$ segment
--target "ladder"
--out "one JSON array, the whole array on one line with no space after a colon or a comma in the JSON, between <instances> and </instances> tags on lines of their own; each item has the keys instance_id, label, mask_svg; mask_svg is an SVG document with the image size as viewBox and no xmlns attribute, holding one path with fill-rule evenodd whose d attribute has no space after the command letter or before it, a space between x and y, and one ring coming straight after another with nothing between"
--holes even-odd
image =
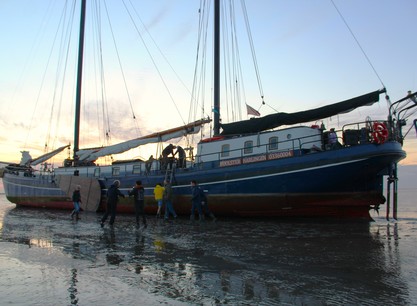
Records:
<instances>
[{"instance_id":1,"label":"ladder","mask_svg":"<svg viewBox=\"0 0 417 306\"><path fill-rule=\"evenodd\" d=\"M167 167L166 174L165 172L165 177L164 181L167 181L171 183L172 185L172 181L174 176L175 165L174 163L171 169Z\"/></svg>"}]
</instances>

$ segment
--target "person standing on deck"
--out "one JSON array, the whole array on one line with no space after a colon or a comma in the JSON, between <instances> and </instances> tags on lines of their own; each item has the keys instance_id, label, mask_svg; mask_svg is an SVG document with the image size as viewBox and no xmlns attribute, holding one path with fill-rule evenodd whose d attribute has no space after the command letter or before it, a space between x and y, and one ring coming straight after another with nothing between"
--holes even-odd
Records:
<instances>
[{"instance_id":1,"label":"person standing on deck","mask_svg":"<svg viewBox=\"0 0 417 306\"><path fill-rule=\"evenodd\" d=\"M155 160L152 154L149 159L145 162L145 165L146 173L149 174L151 170L154 159Z\"/></svg>"},{"instance_id":2,"label":"person standing on deck","mask_svg":"<svg viewBox=\"0 0 417 306\"><path fill-rule=\"evenodd\" d=\"M176 148L173 144L169 144L168 146L164 148L162 152L162 156L163 170L167 170L169 165L169 169L172 169L172 166L175 155L174 153L174 149Z\"/></svg>"},{"instance_id":3,"label":"person standing on deck","mask_svg":"<svg viewBox=\"0 0 417 306\"><path fill-rule=\"evenodd\" d=\"M161 211L163 203L163 199L164 187L163 188L159 182L155 187L153 192L154 194L155 199L157 203L158 208L156 216L158 219L161 215Z\"/></svg>"},{"instance_id":4,"label":"person standing on deck","mask_svg":"<svg viewBox=\"0 0 417 306\"><path fill-rule=\"evenodd\" d=\"M169 219L169 214L172 214L174 218L177 218L177 215L173 207L172 200L172 188L169 182L170 181L165 180L164 183L164 188L163 197L165 204L165 215L164 219L167 220Z\"/></svg>"},{"instance_id":5,"label":"person standing on deck","mask_svg":"<svg viewBox=\"0 0 417 306\"><path fill-rule=\"evenodd\" d=\"M81 186L79 185L78 184L75 188L74 193L73 191L72 199L74 207L74 209L71 214L71 219L73 219L74 215L76 216L76 220L80 220L79 216L81 200L81 196L80 192Z\"/></svg>"},{"instance_id":6,"label":"person standing on deck","mask_svg":"<svg viewBox=\"0 0 417 306\"><path fill-rule=\"evenodd\" d=\"M139 220L141 215L142 217L142 221L145 229L147 226L147 222L145 213L144 208L144 189L140 180L139 180L135 182L137 183L136 184L131 191L128 192L129 196L134 196L134 204L136 220L136 227L138 228L140 227L140 223Z\"/></svg>"},{"instance_id":7,"label":"person standing on deck","mask_svg":"<svg viewBox=\"0 0 417 306\"><path fill-rule=\"evenodd\" d=\"M103 216L100 223L101 227L104 227L104 224L109 215L112 217L110 217L109 226L113 226L115 220L117 204L119 199L119 196L124 198L125 196L119 191L120 182L119 180L115 180L108 190L107 193L107 207L106 212Z\"/></svg>"},{"instance_id":8,"label":"person standing on deck","mask_svg":"<svg viewBox=\"0 0 417 306\"><path fill-rule=\"evenodd\" d=\"M185 168L186 164L186 155L185 151L181 146L177 146L176 148L176 152L175 152L174 156L178 154L177 167L180 168Z\"/></svg>"},{"instance_id":9,"label":"person standing on deck","mask_svg":"<svg viewBox=\"0 0 417 306\"><path fill-rule=\"evenodd\" d=\"M336 148L337 140L337 135L334 128L331 128L328 136L328 141L330 149L334 149Z\"/></svg>"}]
</instances>

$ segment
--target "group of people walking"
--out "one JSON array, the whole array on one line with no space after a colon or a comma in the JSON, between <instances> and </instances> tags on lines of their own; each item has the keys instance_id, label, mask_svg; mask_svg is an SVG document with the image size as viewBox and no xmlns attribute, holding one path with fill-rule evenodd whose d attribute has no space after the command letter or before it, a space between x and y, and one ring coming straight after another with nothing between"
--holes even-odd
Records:
<instances>
[{"instance_id":1,"label":"group of people walking","mask_svg":"<svg viewBox=\"0 0 417 306\"><path fill-rule=\"evenodd\" d=\"M161 219L163 207L165 203L164 219L168 220L171 214L174 219L178 218L173 205L173 192L172 187L169 181L165 179L163 186L161 184L157 184L154 189L154 197L157 203L157 210L156 217ZM209 210L208 205L207 198L202 188L200 187L194 179L191 183L191 200L192 204L191 211L190 220L195 220L195 214L197 211L199 220L204 220L206 215L215 220L216 219L213 213ZM119 189L120 185L120 181L116 179L108 189L107 194L107 202L106 211L99 222L102 228L110 215L109 225L112 226L114 223L116 215L117 204L120 197L126 197ZM140 219L142 219L143 227L147 228L147 220L145 212L145 191L141 181L137 179L135 186L128 192L127 196L133 196L136 222L137 229L140 227ZM77 185L73 193L72 199L74 205L74 209L71 214L71 219L75 215L77 221L79 217L81 199L81 195L80 191L81 187Z\"/></svg>"}]
</instances>

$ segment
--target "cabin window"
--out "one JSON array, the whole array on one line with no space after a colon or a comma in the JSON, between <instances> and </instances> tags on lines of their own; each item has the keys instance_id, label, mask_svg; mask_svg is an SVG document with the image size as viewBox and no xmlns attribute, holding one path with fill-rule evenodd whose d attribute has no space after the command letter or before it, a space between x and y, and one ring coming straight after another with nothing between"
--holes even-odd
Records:
<instances>
[{"instance_id":1,"label":"cabin window","mask_svg":"<svg viewBox=\"0 0 417 306\"><path fill-rule=\"evenodd\" d=\"M222 144L221 151L221 157L228 157L230 153L230 145L228 144L224 144L223 146Z\"/></svg>"},{"instance_id":2,"label":"cabin window","mask_svg":"<svg viewBox=\"0 0 417 306\"><path fill-rule=\"evenodd\" d=\"M277 150L278 148L278 137L274 136L275 137L270 137L269 140L269 150Z\"/></svg>"},{"instance_id":3,"label":"cabin window","mask_svg":"<svg viewBox=\"0 0 417 306\"><path fill-rule=\"evenodd\" d=\"M134 165L132 170L132 174L140 174L141 170L141 169L140 165Z\"/></svg>"},{"instance_id":4,"label":"cabin window","mask_svg":"<svg viewBox=\"0 0 417 306\"><path fill-rule=\"evenodd\" d=\"M244 146L244 154L249 154L253 153L253 141L245 141Z\"/></svg>"},{"instance_id":5,"label":"cabin window","mask_svg":"<svg viewBox=\"0 0 417 306\"><path fill-rule=\"evenodd\" d=\"M94 177L100 177L100 168L95 168L94 171Z\"/></svg>"},{"instance_id":6,"label":"cabin window","mask_svg":"<svg viewBox=\"0 0 417 306\"><path fill-rule=\"evenodd\" d=\"M112 170L112 176L120 176L120 167L113 167Z\"/></svg>"}]
</instances>

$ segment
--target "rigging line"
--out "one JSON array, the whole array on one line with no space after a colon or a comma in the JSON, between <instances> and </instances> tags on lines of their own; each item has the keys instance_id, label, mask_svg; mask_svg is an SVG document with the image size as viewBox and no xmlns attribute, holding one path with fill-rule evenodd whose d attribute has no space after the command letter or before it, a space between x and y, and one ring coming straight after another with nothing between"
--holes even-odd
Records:
<instances>
[{"instance_id":1,"label":"rigging line","mask_svg":"<svg viewBox=\"0 0 417 306\"><path fill-rule=\"evenodd\" d=\"M414 126L413 124L411 125L410 126L410 127L407 131L403 136L403 138L404 140ZM412 113L414 114L416 111L416 110ZM410 116L412 115L411 113Z\"/></svg>"},{"instance_id":2,"label":"rigging line","mask_svg":"<svg viewBox=\"0 0 417 306\"><path fill-rule=\"evenodd\" d=\"M59 101L58 105L58 109L57 113L58 115L55 122L55 131L58 131L59 127L63 99L64 91L64 86L66 78L66 74L70 52L70 43L72 35L71 29L74 22L75 16L75 4L72 10L72 15L70 21L66 30L66 35L61 36L67 38L67 43L62 42L60 54L65 52L65 47L66 45L65 60L63 66L62 77L59 96L58 101ZM56 80L57 80L56 84L55 89L59 87L57 86L60 72L60 66L58 64L56 74ZM56 89L54 94L53 101L56 101L56 97L58 94ZM56 133L52 146L54 149L54 143L58 136ZM64 33L64 26L62 30ZM49 133L47 137L50 137ZM52 119L52 113L51 116Z\"/></svg>"},{"instance_id":3,"label":"rigging line","mask_svg":"<svg viewBox=\"0 0 417 306\"><path fill-rule=\"evenodd\" d=\"M258 85L260 92L262 100L263 102L264 98L264 94L263 90L262 85L257 59L252 35L250 25L249 19L246 7L246 3L245 0L241 0L241 3L244 17L247 30L248 37L250 42L251 52L252 52L253 62L256 73Z\"/></svg>"},{"instance_id":4,"label":"rigging line","mask_svg":"<svg viewBox=\"0 0 417 306\"><path fill-rule=\"evenodd\" d=\"M185 124L185 122L173 97L157 65L154 58L145 42L143 37L140 32L136 24L134 19L126 5L125 0L123 0L123 5L124 5L129 16L142 42L142 43L151 59L154 66L162 82L170 97L171 101L174 105L183 123ZM136 10L132 4L131 1L129 1L133 8L137 16L144 27L146 32L149 33L143 23Z\"/></svg>"},{"instance_id":5,"label":"rigging line","mask_svg":"<svg viewBox=\"0 0 417 306\"><path fill-rule=\"evenodd\" d=\"M208 1L204 0L203 8L204 8L200 34L198 41L202 43L201 54L200 68L201 70L200 75L197 81L198 92L198 96L201 97L201 110L204 116L204 107L206 103L206 88L207 84L206 80L207 74L208 45L208 41L210 18L210 14L212 1ZM214 102L213 94L213 90L209 90L209 113L214 115L214 109L213 100ZM210 123L209 134L212 135L213 127ZM198 107L198 103L195 103L195 113L197 114ZM213 66L210 67L213 69ZM203 130L200 131L203 133ZM198 63L195 64L198 65Z\"/></svg>"},{"instance_id":6,"label":"rigging line","mask_svg":"<svg viewBox=\"0 0 417 306\"><path fill-rule=\"evenodd\" d=\"M198 30L196 52L193 79L191 93L191 97L192 99L197 91L196 86L197 88L197 77L198 65L199 53L201 44L201 34L203 21L202 18L201 10L202 4L201 0L200 0L200 4L198 12ZM196 116L196 110L194 113L193 105L195 106L191 99L189 105L188 118L188 122L190 122L192 118ZM204 111L204 105L203 107L203 113Z\"/></svg>"},{"instance_id":7,"label":"rigging line","mask_svg":"<svg viewBox=\"0 0 417 306\"><path fill-rule=\"evenodd\" d=\"M145 31L149 36L154 45L157 49L176 77L184 87L190 94L192 100L197 101L197 99L193 96L193 92L191 89L191 92L185 83L178 74L158 45L140 17L131 1L132 0L129 0L130 4L135 12L135 13L142 25Z\"/></svg>"},{"instance_id":8,"label":"rigging line","mask_svg":"<svg viewBox=\"0 0 417 306\"><path fill-rule=\"evenodd\" d=\"M417 109L415 109L409 113L408 111L416 106L414 105L412 105L404 109L399 112L398 111L398 116L400 116L403 111L404 113L402 117L402 119L407 119L412 116L417 112Z\"/></svg>"},{"instance_id":9,"label":"rigging line","mask_svg":"<svg viewBox=\"0 0 417 306\"><path fill-rule=\"evenodd\" d=\"M230 78L231 95L234 97L234 105L233 110L237 109L236 115L233 113L233 119L234 121L242 119L242 112L240 100L242 102L241 95L245 96L244 97L244 101L246 102L244 81L241 62L240 59L238 32L236 26L236 16L234 3L230 2L229 6L230 10L229 14L230 16L230 30L232 52L231 50L230 54L232 54L232 70L233 77Z\"/></svg>"},{"instance_id":10,"label":"rigging line","mask_svg":"<svg viewBox=\"0 0 417 306\"><path fill-rule=\"evenodd\" d=\"M93 33L97 32L98 34L97 44L93 44L93 48L97 48L98 58L98 68L100 72L99 74L100 78L100 82L99 82L102 86L100 86L101 90L100 91L102 104L103 103L103 85L104 87L103 80L103 63L102 50L101 45L102 47L101 32L102 34L101 28L101 24L97 21L102 19L99 17L101 16L99 8L100 4L96 4L94 8L90 9L93 13L94 18L91 19L96 21L96 23L92 22ZM104 124L105 117L103 115L103 123L100 119L99 112L96 113L96 118L98 126L99 143L102 143L101 131L105 131ZM95 103L98 110L99 108L99 99L96 99ZM94 57L94 70L96 70L96 57ZM95 89L97 92L97 84L95 83L96 86ZM102 122L104 126L100 126ZM102 111L103 113L103 108Z\"/></svg>"},{"instance_id":11,"label":"rigging line","mask_svg":"<svg viewBox=\"0 0 417 306\"><path fill-rule=\"evenodd\" d=\"M37 109L41 94L45 81L47 74L48 68L51 62L52 57L52 53L54 49L55 43L56 43L59 30L59 25L58 28L55 34L50 52L48 56L47 63L42 77L41 84L40 88L37 95L35 105L29 125L29 131L27 135L24 144L25 149L26 147L28 138L29 138L33 121L35 116L36 109ZM66 11L67 3L69 2L66 2L62 13L59 22L59 24L63 23L63 19ZM73 9L73 13L74 15L75 5L74 3ZM48 132L46 133L50 133L50 127L49 125Z\"/></svg>"},{"instance_id":12,"label":"rigging line","mask_svg":"<svg viewBox=\"0 0 417 306\"><path fill-rule=\"evenodd\" d=\"M109 146L110 143L110 139L109 135L110 131L110 118L109 114L108 107L106 92L106 83L104 73L103 49L102 44L102 23L98 21L102 19L101 17L100 2L98 4L96 3L95 9L96 19L98 38L99 36L98 43L99 62L100 72L100 82L101 86L100 87L101 102L102 120L102 127L98 130L104 132L104 143ZM100 119L97 112L97 118L99 125L101 124ZM101 143L101 136L99 140Z\"/></svg>"},{"instance_id":13,"label":"rigging line","mask_svg":"<svg viewBox=\"0 0 417 306\"><path fill-rule=\"evenodd\" d=\"M127 83L124 72L120 57L119 51L117 47L116 40L114 34L113 27L112 27L107 7L106 2L104 0L104 4L107 17L110 29L112 36L114 46L116 51L117 57L121 71L125 87L126 92L129 102L134 121L135 121L136 126L137 124L136 117L134 111L131 100L128 88L127 87ZM136 127L139 132L139 135L141 135L138 125ZM129 15L131 14L128 11Z\"/></svg>"},{"instance_id":14,"label":"rigging line","mask_svg":"<svg viewBox=\"0 0 417 306\"><path fill-rule=\"evenodd\" d=\"M395 115L398 114L406 108L409 108L410 106L410 104L411 100L408 100L408 102L404 104L398 103L396 104L392 113Z\"/></svg>"},{"instance_id":15,"label":"rigging line","mask_svg":"<svg viewBox=\"0 0 417 306\"><path fill-rule=\"evenodd\" d=\"M101 95L101 100L103 104L103 63L102 50L101 45L102 47L101 32L102 34L101 27L101 23L98 21L101 20L100 7L100 3L97 4L91 8L92 14L91 12L92 17L91 20L92 34L97 33L97 39L91 39L93 52L94 54L98 54L96 62L96 56L93 57L93 63L94 71L99 70L99 82L101 90L97 87L97 82L94 82L96 93L99 91ZM104 124L105 126L105 118L103 115L103 122L101 122L99 112L96 112L95 120L97 120L98 132L99 137L98 142L102 144L101 131L105 131ZM100 104L100 100L98 98L94 100L97 109L99 109ZM96 95L99 96L99 94Z\"/></svg>"},{"instance_id":16,"label":"rigging line","mask_svg":"<svg viewBox=\"0 0 417 306\"><path fill-rule=\"evenodd\" d=\"M197 55L199 55L201 54L201 61L199 65L199 60L197 56L196 60L195 78L196 82L193 86L194 94L198 91L198 102L201 96L201 110L203 115L204 115L206 100L205 94L206 90L207 58L208 30L208 26L209 22L210 14L211 1L203 0L204 4L200 3L200 19L197 50L198 51ZM209 109L210 115L213 108L212 101L213 103L212 92L209 101ZM194 113L196 116L199 107L198 103L194 103ZM200 66L200 74L197 80L199 66ZM203 11L201 15L201 7L203 7ZM210 131L212 130L210 127Z\"/></svg>"},{"instance_id":17,"label":"rigging line","mask_svg":"<svg viewBox=\"0 0 417 306\"><path fill-rule=\"evenodd\" d=\"M265 102L264 101L262 105L265 105L269 107L277 113L280 112L273 107Z\"/></svg>"},{"instance_id":18,"label":"rigging line","mask_svg":"<svg viewBox=\"0 0 417 306\"><path fill-rule=\"evenodd\" d=\"M29 52L29 55L26 60L23 67L24 67L19 75L18 81L15 83L17 84L13 91L12 100L13 102L16 93L22 91L17 87L21 87L22 83L26 81L23 78L24 75L27 75L27 72L29 64L33 64L34 55L38 53L39 47L41 44L42 38L46 32L45 30L48 26L48 20L47 16L49 16L52 8L51 2L48 7L42 20L41 25L37 32L32 45ZM10 113L10 109L13 103L9 103L7 113ZM35 109L36 111L36 104Z\"/></svg>"},{"instance_id":19,"label":"rigging line","mask_svg":"<svg viewBox=\"0 0 417 306\"><path fill-rule=\"evenodd\" d=\"M353 32L349 26L345 19L337 7L333 0L330 0L336 10L344 23L351 34L353 38L356 42L358 46L362 52L366 59L369 65L370 65L376 76L379 80L383 87L385 88L385 86L381 78L377 72L375 68L364 50Z\"/></svg>"},{"instance_id":20,"label":"rigging line","mask_svg":"<svg viewBox=\"0 0 417 306\"><path fill-rule=\"evenodd\" d=\"M235 88L237 91L238 97L238 101L241 101L241 94L243 97L244 102L245 100L245 104L248 104L246 96L245 86L241 61L240 51L238 37L238 32L236 28L236 21L235 17L230 19L234 21L232 26L235 35L234 36L234 44L236 47L235 56L236 54L236 75L238 75L241 86L237 83L237 78L236 81ZM239 113L241 114L242 112L241 107L241 103L239 103ZM234 6L233 8L233 12L235 12ZM259 84L259 77L258 79L258 86ZM233 13L233 16L235 16L235 13ZM239 120L241 119L240 117Z\"/></svg>"},{"instance_id":21,"label":"rigging line","mask_svg":"<svg viewBox=\"0 0 417 306\"><path fill-rule=\"evenodd\" d=\"M207 31L203 30L208 28L203 24L207 24L206 13L206 5L201 2L207 3L203 0L200 0L200 7L198 12L199 16L198 27L198 37L196 51L195 63L194 68L194 72L189 110L188 121L191 122L192 118L196 118L199 106L199 94L201 91L204 92L204 78L205 70L206 48L202 47L202 45L206 45L207 37ZM202 96L201 110L203 118L205 111L204 108L204 95L200 95ZM201 67L200 78L198 78L199 65L200 51L202 60L201 63ZM194 100L197 103L193 103Z\"/></svg>"},{"instance_id":22,"label":"rigging line","mask_svg":"<svg viewBox=\"0 0 417 306\"><path fill-rule=\"evenodd\" d=\"M223 71L224 75L224 92L225 98L226 112L225 112L229 121L234 121L242 119L241 105L240 100L241 100L240 96L242 91L239 86L239 82L242 86L242 90L244 88L243 79L241 71L241 68L238 44L238 37L236 28L235 11L233 2L229 2L228 10L225 4L222 3L223 7L221 10L223 46L222 50L223 50L222 54L224 63L224 67ZM229 17L226 17L227 13Z\"/></svg>"},{"instance_id":23,"label":"rigging line","mask_svg":"<svg viewBox=\"0 0 417 306\"><path fill-rule=\"evenodd\" d=\"M64 36L65 29L64 25L65 23L61 18L60 23L62 22L61 38L62 36L61 43L59 48L58 57L58 63L56 67L55 76L55 82L53 94L52 99L52 106L50 110L49 123L48 121L47 135L45 141L45 146L44 148L46 153L51 136L52 125L53 119L53 115L55 111L55 103L57 100L58 82L59 84L61 64L60 59L64 49ZM67 50L67 55L65 58L64 70L67 63L68 58L68 54L69 48L68 43L65 49ZM55 129L58 130L59 114L58 110L58 117L55 123ZM75 6L73 6L72 16L70 26L74 18L74 10ZM63 79L65 75L63 72ZM68 30L71 26L66 29ZM61 92L63 90L61 87ZM56 35L59 32L57 31ZM71 37L71 34L68 35ZM55 41L54 43L53 45L55 45ZM63 82L60 83L63 84ZM69 40L70 42L70 37Z\"/></svg>"},{"instance_id":24,"label":"rigging line","mask_svg":"<svg viewBox=\"0 0 417 306\"><path fill-rule=\"evenodd\" d=\"M233 78L234 82L233 86L237 96L236 100L237 106L239 110L239 114L241 114L241 103L238 101L242 101L241 96L243 96L243 101L247 102L246 94L241 61L240 60L240 56L238 40L236 28L236 23L235 21L233 25L234 33L234 43L235 49L234 54L234 58L235 66L234 64L235 72L235 77ZM239 120L243 119L240 117L241 118L236 118Z\"/></svg>"},{"instance_id":25,"label":"rigging line","mask_svg":"<svg viewBox=\"0 0 417 306\"><path fill-rule=\"evenodd\" d=\"M204 0L203 8L205 8L203 14L203 18L201 23L201 27L199 33L199 43L202 43L201 54L201 63L200 70L201 68L200 76L198 80L197 90L198 92L198 97L197 101L201 100L201 111L203 116L204 116L206 100L206 94L205 96L206 88L207 63L207 59L208 47L207 49L208 41L208 31L210 18L210 14L212 1L208 1ZM209 114L211 114L212 110L214 106L212 105L213 99L213 92L211 91L209 102ZM195 109L194 111L196 115L199 107L198 103L194 103ZM196 67L198 67L198 59L196 59ZM198 69L194 72L197 74ZM212 128L209 129L212 131ZM198 46L201 47L201 45Z\"/></svg>"},{"instance_id":26,"label":"rigging line","mask_svg":"<svg viewBox=\"0 0 417 306\"><path fill-rule=\"evenodd\" d=\"M231 18L225 18L226 12L226 5L222 2L223 8L220 9L221 15L222 25L221 29L222 37L222 45L223 43L222 51L223 51L221 55L223 56L224 68L223 72L224 74L224 84L225 88L224 93L226 103L224 103L226 106L226 112L228 119L234 121L234 115L233 98L232 100L234 84L227 83L231 78L233 83L233 78L227 75L231 75L232 68L230 68L231 62L228 55L232 52L229 49L230 44L229 41L229 29L226 27L230 26L225 22ZM229 109L229 102L230 100L230 112ZM231 89L228 89L230 85Z\"/></svg>"}]
</instances>

